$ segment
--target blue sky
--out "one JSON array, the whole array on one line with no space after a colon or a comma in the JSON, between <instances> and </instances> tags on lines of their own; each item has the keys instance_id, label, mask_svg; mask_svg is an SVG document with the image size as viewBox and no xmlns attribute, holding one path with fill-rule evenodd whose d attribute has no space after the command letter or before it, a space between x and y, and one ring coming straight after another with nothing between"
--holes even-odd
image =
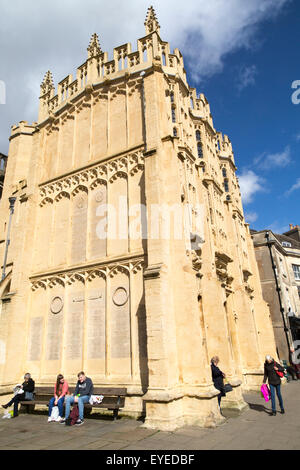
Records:
<instances>
[{"instance_id":1,"label":"blue sky","mask_svg":"<svg viewBox=\"0 0 300 470\"><path fill-rule=\"evenodd\" d=\"M1 50L0 81L6 88L5 104L0 103L0 152L7 153L10 126L24 119L30 123L37 120L39 87L47 70L51 70L56 85L86 60L86 50L92 34L96 32L99 36L102 50L108 52L111 59L113 48L130 41L135 51L137 39L144 36L144 22L148 7L153 4L161 27L161 37L182 52L189 84L205 94L210 104L216 129L228 135L233 144L247 222L255 229L271 228L278 233L289 229L289 223L300 224L298 205L300 190L300 166L299 159L300 137L300 106L292 103L292 83L300 78L299 48L300 44L300 0L185 0L184 4L173 0L87 0L83 4L81 0L26 0L1 3L0 46Z\"/></svg>"},{"instance_id":2,"label":"blue sky","mask_svg":"<svg viewBox=\"0 0 300 470\"><path fill-rule=\"evenodd\" d=\"M215 128L228 135L232 142L243 196L244 211L251 227L257 230L270 228L277 232L288 231L289 223L300 224L300 213L299 209L300 187L300 104L293 104L291 98L295 90L291 88L293 81L300 80L300 2L294 1L287 4L276 18L266 20L259 25L248 47L230 53L224 57L222 70L202 79L200 83L195 80L190 80L190 84L205 94L210 104ZM192 72L187 66L187 73L191 76Z\"/></svg>"}]
</instances>

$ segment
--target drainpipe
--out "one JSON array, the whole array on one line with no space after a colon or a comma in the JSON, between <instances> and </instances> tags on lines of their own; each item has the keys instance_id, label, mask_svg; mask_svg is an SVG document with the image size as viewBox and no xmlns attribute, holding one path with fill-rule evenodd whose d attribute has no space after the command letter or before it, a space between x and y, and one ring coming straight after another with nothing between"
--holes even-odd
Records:
<instances>
[{"instance_id":1,"label":"drainpipe","mask_svg":"<svg viewBox=\"0 0 300 470\"><path fill-rule=\"evenodd\" d=\"M272 244L269 239L269 232L266 232L265 237L267 240L267 245L269 249L270 256L275 279L276 289L278 296L280 308L280 310L282 317L284 328L288 349L288 354L290 351L290 346L288 334L289 329L287 328L284 314L284 310L280 293L280 289L277 275L276 271L276 267L273 256L272 251Z\"/></svg>"},{"instance_id":2,"label":"drainpipe","mask_svg":"<svg viewBox=\"0 0 300 470\"><path fill-rule=\"evenodd\" d=\"M12 216L14 212L14 207L16 199L16 197L9 197L9 201L10 205L9 209L10 209L9 223L8 227L6 245L4 259L1 282L5 278L6 274L5 272L6 268L7 258L8 253L8 249L10 242L10 234L11 226Z\"/></svg>"}]
</instances>

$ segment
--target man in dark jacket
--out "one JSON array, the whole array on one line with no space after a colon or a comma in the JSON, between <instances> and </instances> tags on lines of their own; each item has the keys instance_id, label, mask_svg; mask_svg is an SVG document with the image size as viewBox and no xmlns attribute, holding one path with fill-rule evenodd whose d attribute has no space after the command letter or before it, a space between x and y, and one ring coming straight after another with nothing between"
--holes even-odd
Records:
<instances>
[{"instance_id":1,"label":"man in dark jacket","mask_svg":"<svg viewBox=\"0 0 300 470\"><path fill-rule=\"evenodd\" d=\"M61 423L65 423L65 421L69 418L70 410L70 406L74 403L78 403L78 407L79 417L75 424L80 426L84 422L83 418L84 414L84 404L89 402L90 397L93 392L93 383L91 379L87 377L83 371L78 373L78 379L74 393L72 396L67 396L65 403L65 419L62 420Z\"/></svg>"},{"instance_id":2,"label":"man in dark jacket","mask_svg":"<svg viewBox=\"0 0 300 470\"><path fill-rule=\"evenodd\" d=\"M14 412L13 417L17 417L18 415L18 408L19 402L26 400L33 400L33 394L35 386L35 382L34 381L29 373L24 374L24 381L22 385L21 386L23 393L18 393L5 405L1 405L4 407L2 408L7 408L13 404L14 406Z\"/></svg>"},{"instance_id":3,"label":"man in dark jacket","mask_svg":"<svg viewBox=\"0 0 300 470\"><path fill-rule=\"evenodd\" d=\"M215 388L221 392L218 396L218 403L220 408L221 398L222 396L226 396L225 390L224 383L223 379L225 378L225 374L216 366L219 362L219 358L218 356L214 356L211 360L211 365L212 377Z\"/></svg>"},{"instance_id":4,"label":"man in dark jacket","mask_svg":"<svg viewBox=\"0 0 300 470\"><path fill-rule=\"evenodd\" d=\"M264 376L263 383L266 383L267 379L269 384L271 393L272 411L271 416L276 416L275 390L277 395L282 414L284 414L284 409L283 402L281 394L281 381L280 377L276 372L284 372L284 368L274 360L271 356L267 355L264 366Z\"/></svg>"}]
</instances>

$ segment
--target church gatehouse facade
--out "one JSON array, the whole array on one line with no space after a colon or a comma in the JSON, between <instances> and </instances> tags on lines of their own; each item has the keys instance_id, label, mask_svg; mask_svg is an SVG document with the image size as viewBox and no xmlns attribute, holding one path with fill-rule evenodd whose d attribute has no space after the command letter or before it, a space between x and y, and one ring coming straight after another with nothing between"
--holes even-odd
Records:
<instances>
[{"instance_id":1,"label":"church gatehouse facade","mask_svg":"<svg viewBox=\"0 0 300 470\"><path fill-rule=\"evenodd\" d=\"M51 72L47 72L41 85L40 102L37 122L30 124L24 121L12 127L6 175L0 207L0 254L2 261L7 254L1 284L0 347L0 393L6 393L29 370L37 385L52 385L58 373L64 374L70 384L75 384L78 371L84 370L97 386L127 387L124 413L134 417L145 416L145 426L170 430L187 423L211 427L222 421L217 402L218 391L212 384L210 361L212 356L220 356L220 365L233 389L222 401L225 406L241 410L246 406L241 393L247 390L258 390L262 380L265 354L276 355L269 309L263 299L249 226L245 223L232 146L228 137L215 129L207 98L188 85L182 54L177 48L171 53L168 42L161 40L159 22L151 6L145 20L145 36L138 40L135 52L130 43L114 48L112 60L101 49L98 36L94 34L87 49L87 59L77 70L75 78L68 74L55 88Z\"/></svg>"}]
</instances>

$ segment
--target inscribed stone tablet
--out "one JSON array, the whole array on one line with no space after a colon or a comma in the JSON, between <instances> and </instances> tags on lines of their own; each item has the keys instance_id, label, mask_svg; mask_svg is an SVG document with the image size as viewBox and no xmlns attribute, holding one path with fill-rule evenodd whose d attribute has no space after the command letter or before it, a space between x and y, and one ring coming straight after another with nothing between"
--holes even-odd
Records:
<instances>
[{"instance_id":1,"label":"inscribed stone tablet","mask_svg":"<svg viewBox=\"0 0 300 470\"><path fill-rule=\"evenodd\" d=\"M87 357L90 359L101 358L105 358L105 286L100 289L88 290L88 310L87 333Z\"/></svg>"},{"instance_id":2,"label":"inscribed stone tablet","mask_svg":"<svg viewBox=\"0 0 300 470\"><path fill-rule=\"evenodd\" d=\"M43 318L41 317L36 317L31 319L30 326L29 352L28 357L29 361L35 361L40 360L42 343L42 338Z\"/></svg>"},{"instance_id":3,"label":"inscribed stone tablet","mask_svg":"<svg viewBox=\"0 0 300 470\"><path fill-rule=\"evenodd\" d=\"M58 296L54 297L51 303L51 311L48 317L47 330L46 360L58 360L60 357L61 343L63 331L63 325L62 298Z\"/></svg>"},{"instance_id":4,"label":"inscribed stone tablet","mask_svg":"<svg viewBox=\"0 0 300 470\"><path fill-rule=\"evenodd\" d=\"M128 292L126 287L122 286L119 286L113 290L113 294L111 300L111 358L130 358L130 326L129 305Z\"/></svg>"},{"instance_id":5,"label":"inscribed stone tablet","mask_svg":"<svg viewBox=\"0 0 300 470\"><path fill-rule=\"evenodd\" d=\"M73 359L80 358L82 355L83 322L84 304L84 291L70 293L69 301L68 316L67 324L66 345L66 359Z\"/></svg>"}]
</instances>

